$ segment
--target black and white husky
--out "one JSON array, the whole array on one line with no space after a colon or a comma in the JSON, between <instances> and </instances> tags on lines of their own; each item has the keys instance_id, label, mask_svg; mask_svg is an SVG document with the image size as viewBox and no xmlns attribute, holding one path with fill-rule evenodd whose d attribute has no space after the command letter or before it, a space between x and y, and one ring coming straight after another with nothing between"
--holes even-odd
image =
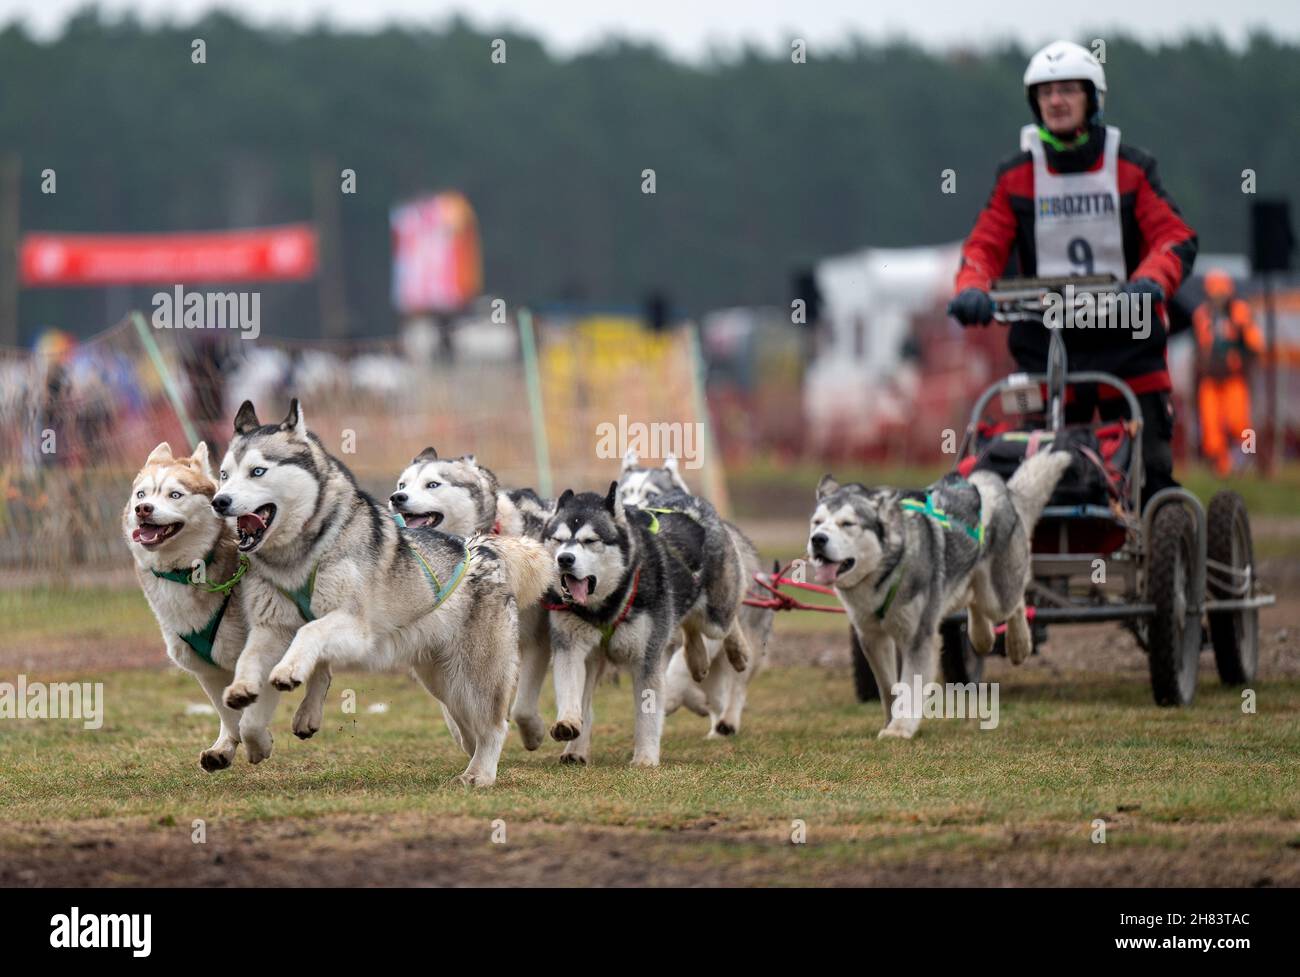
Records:
<instances>
[{"instance_id":1,"label":"black and white husky","mask_svg":"<svg viewBox=\"0 0 1300 977\"><path fill-rule=\"evenodd\" d=\"M235 520L239 549L251 562L240 589L250 634L224 698L228 707L243 708L258 701L268 686L288 691L330 667L359 667L377 670L409 669L440 703L454 738L471 758L460 779L469 785L488 786L495 781L500 752L506 736L506 710L517 672L517 606L535 603L552 578L551 562L540 544L507 537L464 539L428 528L406 529L357 486L350 472L308 430L296 399L283 423L262 425L248 401L235 418L235 434L221 467L219 492L211 503L217 514Z\"/></svg>"},{"instance_id":2,"label":"black and white husky","mask_svg":"<svg viewBox=\"0 0 1300 977\"><path fill-rule=\"evenodd\" d=\"M687 663L684 642L676 642L667 667L665 682L665 715L670 715L683 705L695 714L709 718L708 738L732 735L739 731L750 684L765 664L767 646L774 621L774 612L769 608L741 606L738 615L749 645L750 657L747 667L738 671L723 652L723 642L706 638L710 666L707 675L700 682L694 678ZM675 492L690 492L673 455L666 456L662 466L644 466L636 452L630 451L624 456L619 481L619 491L624 505L653 510L664 507L661 500ZM761 570L758 553L752 543L736 525L723 520L739 553L747 586Z\"/></svg>"},{"instance_id":3,"label":"black and white husky","mask_svg":"<svg viewBox=\"0 0 1300 977\"><path fill-rule=\"evenodd\" d=\"M1006 622L1007 656L1018 665L1032 652L1032 640L1025 613L1024 595L1031 576L1031 540L1034 526L1072 457L1067 451L1030 456L1007 482L991 472L976 472L967 480L951 474L913 497L892 488L869 488L857 483L841 486L828 474L819 483L808 543L808 555L818 583L833 584L852 621L881 693L887 721L879 736L911 738L919 727L920 715L893 716L890 692L897 682L927 684L935 678L940 623L947 614L966 607L971 644L982 655L993 649L996 625Z\"/></svg>"},{"instance_id":4,"label":"black and white husky","mask_svg":"<svg viewBox=\"0 0 1300 977\"><path fill-rule=\"evenodd\" d=\"M747 585L740 553L716 511L705 501L678 491L658 499L670 513L656 514L623 504L615 481L606 494L563 492L544 531L544 540L554 557L560 586L547 595L557 712L551 736L567 743L561 761L588 763L593 720L592 694L606 661L622 665L631 673L634 697L634 765L658 766L665 701L664 680L665 653L680 628L685 635L687 664L697 681L710 671L706 638L721 640L734 667L743 671L750 659L747 639L736 617Z\"/></svg>"}]
</instances>

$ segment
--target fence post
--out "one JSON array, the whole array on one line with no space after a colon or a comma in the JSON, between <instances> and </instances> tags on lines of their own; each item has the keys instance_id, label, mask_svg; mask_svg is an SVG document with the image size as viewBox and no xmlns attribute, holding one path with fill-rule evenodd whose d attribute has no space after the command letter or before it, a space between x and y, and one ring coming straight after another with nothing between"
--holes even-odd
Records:
<instances>
[{"instance_id":1,"label":"fence post","mask_svg":"<svg viewBox=\"0 0 1300 977\"><path fill-rule=\"evenodd\" d=\"M552 498L553 486L546 426L534 327L531 313L526 307L517 311L517 317L532 426L535 460L538 476L538 492L545 499Z\"/></svg>"}]
</instances>

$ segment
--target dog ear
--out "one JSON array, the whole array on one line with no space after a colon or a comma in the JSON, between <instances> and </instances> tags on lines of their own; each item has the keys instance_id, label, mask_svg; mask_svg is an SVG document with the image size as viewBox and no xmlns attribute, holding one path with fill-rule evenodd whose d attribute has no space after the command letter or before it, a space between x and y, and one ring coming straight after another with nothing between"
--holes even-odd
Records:
<instances>
[{"instance_id":1,"label":"dog ear","mask_svg":"<svg viewBox=\"0 0 1300 977\"><path fill-rule=\"evenodd\" d=\"M826 473L819 482L817 488L817 499L819 500L839 490L840 486L830 473Z\"/></svg>"},{"instance_id":2,"label":"dog ear","mask_svg":"<svg viewBox=\"0 0 1300 977\"><path fill-rule=\"evenodd\" d=\"M291 431L299 437L305 437L307 432L304 415L298 398L292 398L289 411L284 421L280 425L280 430Z\"/></svg>"},{"instance_id":3,"label":"dog ear","mask_svg":"<svg viewBox=\"0 0 1300 977\"><path fill-rule=\"evenodd\" d=\"M570 489L566 489L557 500L551 514L558 513L569 502L574 498L574 492Z\"/></svg>"},{"instance_id":4,"label":"dog ear","mask_svg":"<svg viewBox=\"0 0 1300 977\"><path fill-rule=\"evenodd\" d=\"M639 465L639 456L635 450L629 449L625 454L622 461L621 471L626 471Z\"/></svg>"},{"instance_id":5,"label":"dog ear","mask_svg":"<svg viewBox=\"0 0 1300 977\"><path fill-rule=\"evenodd\" d=\"M171 463L174 459L172 450L169 443L165 441L158 444L151 452L146 461L146 465L160 464L165 465Z\"/></svg>"},{"instance_id":6,"label":"dog ear","mask_svg":"<svg viewBox=\"0 0 1300 977\"><path fill-rule=\"evenodd\" d=\"M616 520L622 518L624 514L623 506L618 481L612 481L609 489L604 501L605 508L614 516Z\"/></svg>"},{"instance_id":7,"label":"dog ear","mask_svg":"<svg viewBox=\"0 0 1300 977\"><path fill-rule=\"evenodd\" d=\"M234 429L236 434L243 435L249 434L261 426L251 400L245 400L236 415L234 422Z\"/></svg>"},{"instance_id":8,"label":"dog ear","mask_svg":"<svg viewBox=\"0 0 1300 977\"><path fill-rule=\"evenodd\" d=\"M428 446L423 449L419 454L412 459L412 464L421 464L438 460L438 456L434 447Z\"/></svg>"},{"instance_id":9,"label":"dog ear","mask_svg":"<svg viewBox=\"0 0 1300 977\"><path fill-rule=\"evenodd\" d=\"M210 458L208 446L206 441L200 441L193 453L190 460L191 464L202 474L208 478L213 480L213 473L210 462Z\"/></svg>"}]
</instances>

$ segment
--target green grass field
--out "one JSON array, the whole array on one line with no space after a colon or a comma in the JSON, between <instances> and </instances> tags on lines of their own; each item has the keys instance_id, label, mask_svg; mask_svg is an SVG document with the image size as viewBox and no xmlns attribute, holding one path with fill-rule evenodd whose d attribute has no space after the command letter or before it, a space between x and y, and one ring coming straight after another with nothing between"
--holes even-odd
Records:
<instances>
[{"instance_id":1,"label":"green grass field","mask_svg":"<svg viewBox=\"0 0 1300 977\"><path fill-rule=\"evenodd\" d=\"M1272 682L1261 693L1257 715L1242 714L1238 692L1204 680L1196 705L1184 710L1156 710L1143 683L1128 678L1036 675L995 662L1001 679L1000 726L984 732L975 721L935 720L913 742L877 741L881 707L855 703L845 670L811 667L774 668L756 679L744 730L734 739L705 741L706 721L683 712L668 719L660 769L632 769L630 687L601 685L591 767L560 766L553 741L529 755L512 732L495 789L468 791L453 780L466 761L450 739L432 700L404 677L357 675L336 676L322 732L300 743L287 732L292 702L281 705L274 757L254 768L240 755L236 767L210 776L198 769L197 754L215 735L215 716L186 715L186 703L204 701L194 681L173 669L105 673L106 722L100 731L86 731L73 721L12 721L4 724L0 792L0 854L12 859L11 871L33 859L33 834L49 853L117 838L115 856L161 844L186 847L193 818L229 830L282 833L287 823L330 848L339 825L364 817L370 842L382 849L423 826L444 825L450 838L487 833L496 818L522 831L540 851L562 852L611 833L669 847L684 866L771 882L869 881L875 873L901 872L911 862L977 855L1006 860L1013 877L1035 858L1060 858L1063 879L1104 857L1111 869L1158 859L1172 881L1300 881L1300 787L1295 757L1300 746L1300 681ZM807 856L790 853L794 819L807 825ZM671 842L685 832L705 836L687 855ZM1106 845L1090 840L1097 817L1108 822ZM356 692L356 713L340 711L344 689Z\"/></svg>"}]
</instances>

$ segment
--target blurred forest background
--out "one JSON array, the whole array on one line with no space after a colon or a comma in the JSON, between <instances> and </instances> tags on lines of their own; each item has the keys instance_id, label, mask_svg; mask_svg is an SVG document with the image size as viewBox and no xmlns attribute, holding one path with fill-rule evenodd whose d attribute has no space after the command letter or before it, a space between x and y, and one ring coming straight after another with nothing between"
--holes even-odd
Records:
<instances>
[{"instance_id":1,"label":"blurred forest background","mask_svg":"<svg viewBox=\"0 0 1300 977\"><path fill-rule=\"evenodd\" d=\"M39 43L18 25L0 29L0 149L22 160L21 224L24 230L155 231L228 228L313 218L312 173L356 170L357 193L337 198L349 332L357 336L392 333L388 208L424 191L457 187L469 196L481 221L487 291L517 303L635 304L659 289L685 314L734 304L788 303L791 268L864 245L903 246L957 240L967 232L1028 114L1020 81L1029 52L1018 48L936 54L905 43L878 44L848 37L838 49L811 47L802 65L782 51L749 49L699 65L677 62L655 47L613 40L573 57L555 58L534 37L505 33L506 64L491 62L493 36L456 21L428 30L283 32L253 27L222 13L184 26L146 26L88 10L73 17L55 40ZM1239 51L1212 37L1156 48L1103 32L1110 92L1107 115L1128 141L1157 155L1163 182L1200 235L1203 251L1247 251L1249 243L1242 170L1255 170L1260 195L1300 197L1300 47L1257 34ZM46 324L89 335L148 298L154 289L25 290L20 312L24 342ZM313 284L266 286L262 314L271 335L315 336L320 309ZM941 171L957 173L957 194L940 193ZM57 194L42 194L40 172L57 173ZM657 194L640 192L645 168L656 170ZM206 42L206 64L190 61L195 37Z\"/></svg>"}]
</instances>

